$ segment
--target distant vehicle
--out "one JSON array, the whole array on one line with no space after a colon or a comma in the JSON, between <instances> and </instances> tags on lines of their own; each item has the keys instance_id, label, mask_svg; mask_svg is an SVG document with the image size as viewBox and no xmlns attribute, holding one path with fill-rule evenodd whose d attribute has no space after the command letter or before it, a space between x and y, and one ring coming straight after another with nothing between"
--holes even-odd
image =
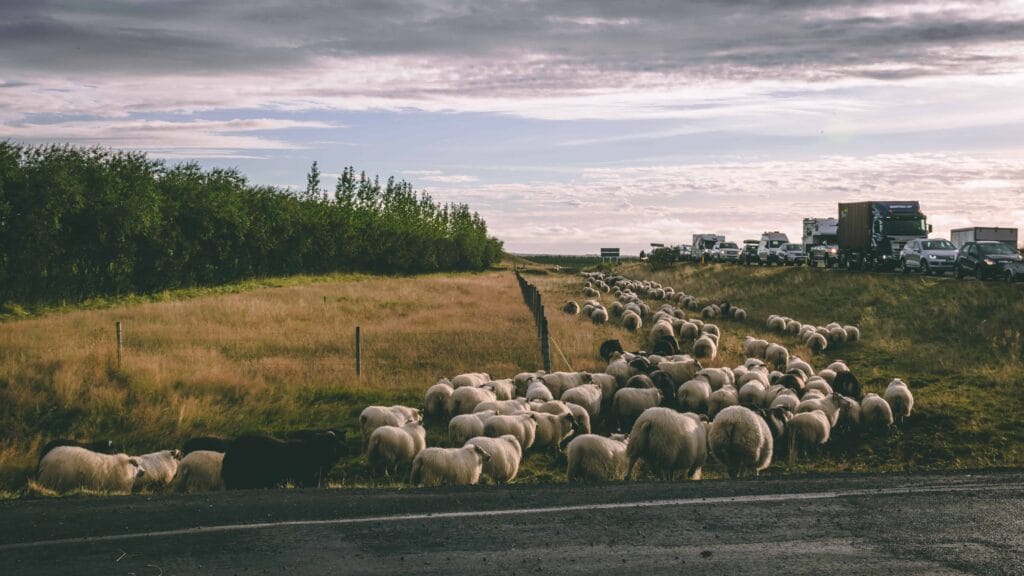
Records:
<instances>
[{"instance_id":1,"label":"distant vehicle","mask_svg":"<svg viewBox=\"0 0 1024 576\"><path fill-rule=\"evenodd\" d=\"M838 246L834 244L819 244L811 247L808 251L808 262L809 266L822 266L828 268L838 265Z\"/></svg>"},{"instance_id":2,"label":"distant vehicle","mask_svg":"<svg viewBox=\"0 0 1024 576\"><path fill-rule=\"evenodd\" d=\"M961 247L968 242L991 241L999 241L1008 245L1012 248L1016 249L1018 245L1018 228L990 227L971 227L967 228L952 229L951 236L952 243L959 247Z\"/></svg>"},{"instance_id":3,"label":"distant vehicle","mask_svg":"<svg viewBox=\"0 0 1024 576\"><path fill-rule=\"evenodd\" d=\"M807 255L802 245L797 243L787 243L780 246L776 252L776 257L779 263L786 266L791 265L803 265L807 263Z\"/></svg>"},{"instance_id":4,"label":"distant vehicle","mask_svg":"<svg viewBox=\"0 0 1024 576\"><path fill-rule=\"evenodd\" d=\"M928 275L934 273L940 275L947 271L952 271L959 251L953 243L944 239L915 239L906 243L901 251L898 267L905 273L915 271Z\"/></svg>"},{"instance_id":5,"label":"distant vehicle","mask_svg":"<svg viewBox=\"0 0 1024 576\"><path fill-rule=\"evenodd\" d=\"M1019 253L1002 242L994 241L982 241L980 242L967 242L961 248L955 263L954 273L957 279L961 279L967 275L971 275L980 280L991 278L1012 281L1024 279L1024 264Z\"/></svg>"},{"instance_id":6,"label":"distant vehicle","mask_svg":"<svg viewBox=\"0 0 1024 576\"><path fill-rule=\"evenodd\" d=\"M777 257L776 253L779 247L789 242L787 234L776 231L763 233L757 249L758 262L763 265L771 265L777 263Z\"/></svg>"},{"instance_id":7,"label":"distant vehicle","mask_svg":"<svg viewBox=\"0 0 1024 576\"><path fill-rule=\"evenodd\" d=\"M744 245L741 252L740 258L740 262L748 265L757 263L757 250L759 242L758 240L743 240Z\"/></svg>"},{"instance_id":8,"label":"distant vehicle","mask_svg":"<svg viewBox=\"0 0 1024 576\"><path fill-rule=\"evenodd\" d=\"M906 242L918 238L926 238L931 229L917 201L867 201L867 202L839 203L838 242L840 265L847 268L890 269L895 267L902 249Z\"/></svg>"},{"instance_id":9,"label":"distant vehicle","mask_svg":"<svg viewBox=\"0 0 1024 576\"><path fill-rule=\"evenodd\" d=\"M735 242L718 242L711 248L711 256L713 261L720 262L738 262L740 253L740 249Z\"/></svg>"},{"instance_id":10,"label":"distant vehicle","mask_svg":"<svg viewBox=\"0 0 1024 576\"><path fill-rule=\"evenodd\" d=\"M678 261L688 261L692 259L692 246L684 244L680 244L678 248Z\"/></svg>"},{"instance_id":11,"label":"distant vehicle","mask_svg":"<svg viewBox=\"0 0 1024 576\"><path fill-rule=\"evenodd\" d=\"M838 231L838 222L836 218L805 218L803 221L803 233L802 242L805 251L809 252L812 246L824 244L836 244Z\"/></svg>"},{"instance_id":12,"label":"distant vehicle","mask_svg":"<svg viewBox=\"0 0 1024 576\"><path fill-rule=\"evenodd\" d=\"M704 256L710 256L710 251L717 242L725 241L725 236L714 234L693 234L692 255L695 260L699 260Z\"/></svg>"}]
</instances>

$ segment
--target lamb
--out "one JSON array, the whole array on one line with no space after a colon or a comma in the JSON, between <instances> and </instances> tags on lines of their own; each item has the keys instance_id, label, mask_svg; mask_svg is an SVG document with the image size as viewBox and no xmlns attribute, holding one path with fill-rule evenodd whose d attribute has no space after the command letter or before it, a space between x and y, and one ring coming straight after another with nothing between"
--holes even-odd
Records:
<instances>
[{"instance_id":1,"label":"lamb","mask_svg":"<svg viewBox=\"0 0 1024 576\"><path fill-rule=\"evenodd\" d=\"M221 472L222 464L224 456L224 452L205 450L196 450L184 456L178 464L177 472L172 482L174 491L180 493L188 493L225 490Z\"/></svg>"},{"instance_id":2,"label":"lamb","mask_svg":"<svg viewBox=\"0 0 1024 576\"><path fill-rule=\"evenodd\" d=\"M476 406L482 402L497 400L496 396L492 390L487 387L475 388L477 387L461 387L455 389L448 401L448 414L453 417L462 414L469 414L473 412ZM391 425L401 425L399 423Z\"/></svg>"},{"instance_id":3,"label":"lamb","mask_svg":"<svg viewBox=\"0 0 1024 576\"><path fill-rule=\"evenodd\" d=\"M319 485L344 452L334 431L313 434L303 439L281 440L258 434L245 434L233 440L225 454L222 465L222 476L226 489L272 488L289 481L299 486L312 486Z\"/></svg>"},{"instance_id":4,"label":"lamb","mask_svg":"<svg viewBox=\"0 0 1024 576\"><path fill-rule=\"evenodd\" d=\"M451 386L456 389L463 387L479 387L491 381L490 375L486 373L464 373L456 376L451 379Z\"/></svg>"},{"instance_id":5,"label":"lamb","mask_svg":"<svg viewBox=\"0 0 1024 576\"><path fill-rule=\"evenodd\" d=\"M505 483L513 481L518 473L519 465L523 455L523 450L515 436L511 435L504 435L497 438L493 438L481 436L470 439L466 444L479 447L492 457L483 464L483 473L496 483Z\"/></svg>"},{"instance_id":6,"label":"lamb","mask_svg":"<svg viewBox=\"0 0 1024 576\"><path fill-rule=\"evenodd\" d=\"M870 430L880 430L887 429L892 426L894 421L893 412L888 402L883 398L874 393L867 393L861 402L861 421L863 426Z\"/></svg>"},{"instance_id":7,"label":"lamb","mask_svg":"<svg viewBox=\"0 0 1024 576\"><path fill-rule=\"evenodd\" d=\"M712 423L708 437L708 444L716 459L726 466L729 476L734 479L743 476L748 470L753 469L756 476L770 465L772 456L773 444L772 436L764 419L745 407L739 406L730 406L719 412Z\"/></svg>"},{"instance_id":8,"label":"lamb","mask_svg":"<svg viewBox=\"0 0 1024 576\"><path fill-rule=\"evenodd\" d=\"M897 377L889 383L884 394L884 400L890 405L896 425L901 425L906 418L910 416L913 408L914 398L907 384Z\"/></svg>"},{"instance_id":9,"label":"lamb","mask_svg":"<svg viewBox=\"0 0 1024 576\"><path fill-rule=\"evenodd\" d=\"M411 462L419 452L426 447L426 430L420 422L411 421L400 427L392 426L386 426L378 428L371 434L367 454L368 463L375 472L383 467L386 476L392 471L397 472L400 465ZM479 431L482 435L482 423Z\"/></svg>"},{"instance_id":10,"label":"lamb","mask_svg":"<svg viewBox=\"0 0 1024 576\"><path fill-rule=\"evenodd\" d=\"M624 479L628 462L626 452L629 438L624 434L613 434L608 438L592 434L583 434L572 439L566 448L567 466L567 480L571 482L579 480L586 481L601 481L620 480Z\"/></svg>"},{"instance_id":11,"label":"lamb","mask_svg":"<svg viewBox=\"0 0 1024 576\"><path fill-rule=\"evenodd\" d=\"M812 451L816 451L818 447L829 441L832 426L828 416L821 410L814 410L809 412L798 413L789 420L786 431L788 438L789 460L790 464L794 463L798 453L805 455Z\"/></svg>"},{"instance_id":12,"label":"lamb","mask_svg":"<svg viewBox=\"0 0 1024 576\"><path fill-rule=\"evenodd\" d=\"M632 428L629 444L626 449L628 460L626 478L631 477L636 461L643 459L647 466L658 472L662 480L671 481L679 471L683 471L685 477L700 480L701 470L707 459L707 431L699 416L691 413L682 414L667 408L655 407L647 410L638 418Z\"/></svg>"},{"instance_id":13,"label":"lamb","mask_svg":"<svg viewBox=\"0 0 1024 576\"><path fill-rule=\"evenodd\" d=\"M717 355L718 348L717 343L713 338L706 334L697 339L693 346L693 354L696 359L710 361L714 360Z\"/></svg>"},{"instance_id":14,"label":"lamb","mask_svg":"<svg viewBox=\"0 0 1024 576\"><path fill-rule=\"evenodd\" d=\"M447 404L454 390L450 383L447 379L442 379L427 389L425 396L425 404L424 413L425 417L432 419L439 420L443 418L447 415Z\"/></svg>"},{"instance_id":15,"label":"lamb","mask_svg":"<svg viewBox=\"0 0 1024 576\"><path fill-rule=\"evenodd\" d=\"M530 415L537 423L536 434L533 447L540 449L557 449L561 442L573 433L577 424L575 419L571 413L557 415L540 412L535 412Z\"/></svg>"},{"instance_id":16,"label":"lamb","mask_svg":"<svg viewBox=\"0 0 1024 576\"><path fill-rule=\"evenodd\" d=\"M485 463L489 461L491 457L488 452L479 446L472 444L468 444L460 448L426 448L419 453L413 461L410 479L411 483L417 485L435 485L440 484L463 485L469 485L478 483Z\"/></svg>"},{"instance_id":17,"label":"lamb","mask_svg":"<svg viewBox=\"0 0 1024 576\"><path fill-rule=\"evenodd\" d=\"M755 338L751 336L746 336L743 343L743 351L745 356L749 358L757 358L764 359L767 347L770 345L766 340Z\"/></svg>"},{"instance_id":18,"label":"lamb","mask_svg":"<svg viewBox=\"0 0 1024 576\"><path fill-rule=\"evenodd\" d=\"M577 302L570 300L563 305L562 310L565 314L575 315L579 314L580 310L580 306Z\"/></svg>"},{"instance_id":19,"label":"lamb","mask_svg":"<svg viewBox=\"0 0 1024 576\"><path fill-rule=\"evenodd\" d=\"M739 405L738 392L734 386L730 385L726 385L720 389L711 393L707 401L707 413L709 418L714 419L721 410L729 406Z\"/></svg>"},{"instance_id":20,"label":"lamb","mask_svg":"<svg viewBox=\"0 0 1024 576\"><path fill-rule=\"evenodd\" d=\"M495 438L508 434L515 436L524 451L532 447L536 437L537 423L531 414L520 414L509 416L493 416L484 423L484 436Z\"/></svg>"},{"instance_id":21,"label":"lamb","mask_svg":"<svg viewBox=\"0 0 1024 576\"><path fill-rule=\"evenodd\" d=\"M564 391L561 397L562 402L570 402L579 405L585 409L591 419L597 419L600 415L602 403L602 389L596 384L587 384Z\"/></svg>"},{"instance_id":22,"label":"lamb","mask_svg":"<svg viewBox=\"0 0 1024 576\"><path fill-rule=\"evenodd\" d=\"M176 474L181 456L181 450L165 450L146 454L134 457L145 471L143 476L135 479L134 489L151 488L156 489L170 484Z\"/></svg>"},{"instance_id":23,"label":"lamb","mask_svg":"<svg viewBox=\"0 0 1024 576\"><path fill-rule=\"evenodd\" d=\"M531 382L527 388L526 399L531 402L535 400L548 401L552 400L553 396L550 390L543 380L538 379Z\"/></svg>"},{"instance_id":24,"label":"lamb","mask_svg":"<svg viewBox=\"0 0 1024 576\"><path fill-rule=\"evenodd\" d=\"M698 413L707 413L708 409L708 400L712 392L712 388L707 379L699 377L688 381L678 388L675 396L677 404L681 410Z\"/></svg>"},{"instance_id":25,"label":"lamb","mask_svg":"<svg viewBox=\"0 0 1024 576\"><path fill-rule=\"evenodd\" d=\"M97 452L78 446L57 446L47 452L39 462L38 482L42 486L58 492L66 492L77 488L105 492L130 493L136 480L144 476L145 470L137 459L121 453L111 455Z\"/></svg>"},{"instance_id":26,"label":"lamb","mask_svg":"<svg viewBox=\"0 0 1024 576\"><path fill-rule=\"evenodd\" d=\"M448 428L449 441L456 446L461 446L468 440L474 437L484 435L484 428L485 422L498 413L493 410L485 410L467 414L457 415L450 420Z\"/></svg>"},{"instance_id":27,"label":"lamb","mask_svg":"<svg viewBox=\"0 0 1024 576\"><path fill-rule=\"evenodd\" d=\"M394 405L390 407L380 406L369 406L362 411L359 418L362 437L362 450L365 452L369 438L375 428L386 425L399 426L410 420L422 420L419 410L399 405ZM451 410L451 398L449 398L449 414L457 413Z\"/></svg>"},{"instance_id":28,"label":"lamb","mask_svg":"<svg viewBox=\"0 0 1024 576\"><path fill-rule=\"evenodd\" d=\"M622 324L627 330L635 332L641 329L643 325L642 318L637 313L632 310L625 310L622 314Z\"/></svg>"},{"instance_id":29,"label":"lamb","mask_svg":"<svg viewBox=\"0 0 1024 576\"><path fill-rule=\"evenodd\" d=\"M512 400L498 400L481 402L474 409L474 413L478 413L486 411L492 411L497 414L504 415L510 415L527 412L531 411L530 405L526 398L520 397Z\"/></svg>"},{"instance_id":30,"label":"lamb","mask_svg":"<svg viewBox=\"0 0 1024 576\"><path fill-rule=\"evenodd\" d=\"M767 363L771 364L776 368L781 370L787 365L789 358L789 352L784 346L775 343L771 343L766 347L764 359Z\"/></svg>"},{"instance_id":31,"label":"lamb","mask_svg":"<svg viewBox=\"0 0 1024 576\"><path fill-rule=\"evenodd\" d=\"M631 426L635 421L645 410L659 405L663 399L663 393L658 388L623 388L616 392L613 400L612 409L616 422L619 431L623 430L626 424Z\"/></svg>"}]
</instances>

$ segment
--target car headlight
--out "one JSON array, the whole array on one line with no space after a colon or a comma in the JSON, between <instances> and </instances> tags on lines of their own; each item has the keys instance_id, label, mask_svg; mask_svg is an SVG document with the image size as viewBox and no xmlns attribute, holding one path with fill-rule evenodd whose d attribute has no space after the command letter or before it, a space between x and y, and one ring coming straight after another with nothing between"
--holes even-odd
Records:
<instances>
[{"instance_id":1,"label":"car headlight","mask_svg":"<svg viewBox=\"0 0 1024 576\"><path fill-rule=\"evenodd\" d=\"M937 258L938 257L934 254L929 254L928 257L929 259L933 260Z\"/></svg>"},{"instance_id":2,"label":"car headlight","mask_svg":"<svg viewBox=\"0 0 1024 576\"><path fill-rule=\"evenodd\" d=\"M983 261L985 264L990 266L995 264L995 263L992 259L988 258L985 258Z\"/></svg>"}]
</instances>

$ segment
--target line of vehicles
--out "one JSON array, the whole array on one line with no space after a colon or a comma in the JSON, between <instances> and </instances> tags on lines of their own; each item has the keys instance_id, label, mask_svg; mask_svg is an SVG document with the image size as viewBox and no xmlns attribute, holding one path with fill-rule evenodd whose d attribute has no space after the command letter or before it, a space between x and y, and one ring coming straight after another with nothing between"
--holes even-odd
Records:
<instances>
[{"instance_id":1,"label":"line of vehicles","mask_svg":"<svg viewBox=\"0 0 1024 576\"><path fill-rule=\"evenodd\" d=\"M917 201L867 201L838 204L838 218L804 218L801 242L792 242L784 232L765 231L759 240L744 240L742 246L717 234L694 234L691 245L679 245L679 259L706 262L729 262L751 265L804 265L864 270L914 272L925 274L953 273L958 279L966 276L1024 282L1024 262L1017 248L1018 237L1017 228L973 227L952 230L951 239L929 238L932 229Z\"/></svg>"}]
</instances>

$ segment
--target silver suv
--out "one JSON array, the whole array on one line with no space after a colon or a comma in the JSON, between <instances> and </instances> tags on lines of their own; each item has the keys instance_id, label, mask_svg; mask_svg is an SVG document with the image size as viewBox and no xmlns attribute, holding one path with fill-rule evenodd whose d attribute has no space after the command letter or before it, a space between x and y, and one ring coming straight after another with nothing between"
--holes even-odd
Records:
<instances>
[{"instance_id":1,"label":"silver suv","mask_svg":"<svg viewBox=\"0 0 1024 576\"><path fill-rule=\"evenodd\" d=\"M807 255L801 244L795 243L787 243L782 245L777 249L776 254L777 261L783 265L803 265L807 263Z\"/></svg>"},{"instance_id":2,"label":"silver suv","mask_svg":"<svg viewBox=\"0 0 1024 576\"><path fill-rule=\"evenodd\" d=\"M735 242L717 242L711 250L711 257L713 261L722 262L736 262L739 260L740 250Z\"/></svg>"},{"instance_id":3,"label":"silver suv","mask_svg":"<svg viewBox=\"0 0 1024 576\"><path fill-rule=\"evenodd\" d=\"M953 271L958 253L956 246L946 239L915 239L907 242L900 252L900 259L898 264L904 273L915 271L925 274L942 274L947 271Z\"/></svg>"}]
</instances>

